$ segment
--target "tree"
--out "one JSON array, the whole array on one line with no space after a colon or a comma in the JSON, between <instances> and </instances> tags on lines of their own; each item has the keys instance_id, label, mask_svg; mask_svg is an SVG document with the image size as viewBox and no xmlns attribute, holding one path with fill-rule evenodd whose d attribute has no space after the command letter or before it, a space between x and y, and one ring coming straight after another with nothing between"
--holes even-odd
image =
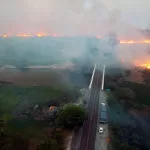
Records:
<instances>
[{"instance_id":1,"label":"tree","mask_svg":"<svg viewBox=\"0 0 150 150\"><path fill-rule=\"evenodd\" d=\"M73 128L73 127L82 125L84 120L86 116L86 113L84 108L80 106L69 104L71 105L66 106L58 115L58 117L56 121L57 124L62 125L65 127L68 127Z\"/></svg>"},{"instance_id":2,"label":"tree","mask_svg":"<svg viewBox=\"0 0 150 150\"><path fill-rule=\"evenodd\" d=\"M112 83L107 83L105 86L105 88L110 89L112 91L114 91L118 89L119 87L116 83L110 82Z\"/></svg>"},{"instance_id":3,"label":"tree","mask_svg":"<svg viewBox=\"0 0 150 150\"><path fill-rule=\"evenodd\" d=\"M131 100L135 98L135 94L131 89L127 88L118 88L114 93L117 98L121 100L122 99L124 99Z\"/></svg>"},{"instance_id":4,"label":"tree","mask_svg":"<svg viewBox=\"0 0 150 150\"><path fill-rule=\"evenodd\" d=\"M145 84L145 85L149 86L150 84L150 70L146 69L142 71L142 74L143 80Z\"/></svg>"},{"instance_id":5,"label":"tree","mask_svg":"<svg viewBox=\"0 0 150 150\"><path fill-rule=\"evenodd\" d=\"M124 71L124 72L126 76L130 76L131 74L131 70L128 69Z\"/></svg>"},{"instance_id":6,"label":"tree","mask_svg":"<svg viewBox=\"0 0 150 150\"><path fill-rule=\"evenodd\" d=\"M83 104L86 105L87 103L87 101L85 100L83 100Z\"/></svg>"},{"instance_id":7,"label":"tree","mask_svg":"<svg viewBox=\"0 0 150 150\"><path fill-rule=\"evenodd\" d=\"M71 89L65 92L63 96L64 96L62 100L64 103L72 102L76 102L78 98L82 96L78 89L74 88L72 89Z\"/></svg>"}]
</instances>

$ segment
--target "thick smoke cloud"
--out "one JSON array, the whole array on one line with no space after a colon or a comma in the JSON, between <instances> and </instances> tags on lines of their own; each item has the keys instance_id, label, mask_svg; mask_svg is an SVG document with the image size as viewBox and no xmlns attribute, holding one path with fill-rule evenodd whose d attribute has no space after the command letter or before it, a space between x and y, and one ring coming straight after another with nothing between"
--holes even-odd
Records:
<instances>
[{"instance_id":1,"label":"thick smoke cloud","mask_svg":"<svg viewBox=\"0 0 150 150\"><path fill-rule=\"evenodd\" d=\"M38 32L55 33L66 35L100 35L106 32L111 28L114 23L110 18L112 18L112 12L116 11L117 22L119 25L120 23L125 24L122 28L123 31L126 31L125 27L129 28L128 26L139 28L148 26L149 20L150 8L149 10L150 2L147 0L132 0L134 1L126 0L127 1L121 0L105 0L78 0L74 1L70 0L42 0L44 1L38 0L12 0L14 1L6 0L0 0L0 34L7 33L13 34L24 33L29 33L33 34ZM121 27L117 24L115 28ZM121 14L121 16L118 15Z\"/></svg>"},{"instance_id":2,"label":"thick smoke cloud","mask_svg":"<svg viewBox=\"0 0 150 150\"><path fill-rule=\"evenodd\" d=\"M116 58L120 60L123 59L133 64L137 61L145 61L149 60L148 49L150 48L145 45L137 45L131 46L123 45L119 45L114 49L110 46L108 42L107 35L113 32L116 34L118 39L141 39L144 37L139 30L147 27L149 23L149 19L150 9L149 10L150 2L147 0L142 1L138 0L129 1L131 0L122 1L124 0L105 0L78 0L74 1L70 0L27 0L0 0L0 35L4 33L12 35L24 33L29 34L35 34L41 32L48 34L56 33L62 35L88 36L92 36L99 35L104 39L99 41L92 45L93 48L98 48L99 54L97 58L92 57L94 61L106 61L106 57L104 57L104 53L113 52ZM89 52L85 53L88 48L87 43L88 40L84 39L80 40L74 39L70 40L66 39L58 39L56 39L60 42L52 42L52 39L47 39L45 43L45 47L40 46L36 48L35 55L39 55L37 58L42 55L44 60L49 59L48 56L51 56L50 51L52 48L61 50L61 55L63 52L64 58L71 60L82 55L89 56ZM34 44L38 46L37 41L32 45L33 40L30 44L26 43L28 46L18 43L13 43L15 49L19 49L20 51L18 55L25 55L21 49L34 49ZM58 58L58 60L61 59L60 53L52 56ZM55 46L49 47L49 40L51 40L50 44ZM3 41L1 44L1 51L3 48ZM4 44L10 45L9 41ZM96 41L98 40L92 39L91 41ZM40 42L44 42L43 40Z\"/></svg>"}]
</instances>

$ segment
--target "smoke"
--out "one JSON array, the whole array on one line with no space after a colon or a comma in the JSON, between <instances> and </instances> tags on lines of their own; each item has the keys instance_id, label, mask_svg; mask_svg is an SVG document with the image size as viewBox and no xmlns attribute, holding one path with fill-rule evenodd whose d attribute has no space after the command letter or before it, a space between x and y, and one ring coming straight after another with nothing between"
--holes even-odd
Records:
<instances>
[{"instance_id":1,"label":"smoke","mask_svg":"<svg viewBox=\"0 0 150 150\"><path fill-rule=\"evenodd\" d=\"M115 2L111 0L76 0L76 2L68 0L61 0L63 1L55 0L42 0L44 1L36 0L16 0L12 1L6 0L0 0L0 19L1 23L0 28L0 34L6 33L11 34L25 33L29 33L33 34L38 32L55 33L66 35L82 35L84 34L92 36L98 34L102 34L108 30L107 26L114 25L114 20L118 21L121 20L137 27L137 28L146 27L149 22L149 1L145 0L141 1L140 0L136 1L130 1L116 0ZM113 21L108 21L109 18L113 18ZM77 26L76 23L80 23ZM109 23L107 25L107 20ZM118 15L121 14L121 17Z\"/></svg>"},{"instance_id":2,"label":"smoke","mask_svg":"<svg viewBox=\"0 0 150 150\"><path fill-rule=\"evenodd\" d=\"M114 1L112 0L76 0L75 2L68 0L42 0L44 1L36 0L16 0L12 1L4 0L0 0L0 35L5 33L11 35L26 33L27 34L35 34L39 32L50 34L55 33L64 36L99 36L102 38L100 39L93 38L87 41L88 38L80 38L80 37L72 39L68 38L47 39L41 40L22 40L14 41L16 40L1 41L1 50L4 51L1 55L2 60L4 60L3 56L8 56L4 59L10 63L14 62L11 55L13 52L7 49L16 49L16 56L21 57L28 56L27 60L33 64L38 63L38 58L46 64L53 60L58 61L67 60L71 61L82 56L84 60L88 56L93 62L111 64L113 60L112 57L108 57L104 56L104 53L112 53L113 58L120 60L124 59L127 62L133 64L138 61L145 62L149 60L149 57L147 53L149 47L145 45L119 45L112 47L109 43L109 33L116 33L116 39L132 39L137 40L145 38L142 34L140 30L148 26L149 20L149 15L150 11L149 6L150 2L146 0L141 1L139 0L134 1L126 0L127 1L119 0ZM98 49L98 53L94 55L87 50L93 48ZM87 43L91 43L96 42L89 48ZM35 58L32 60L31 56Z\"/></svg>"}]
</instances>

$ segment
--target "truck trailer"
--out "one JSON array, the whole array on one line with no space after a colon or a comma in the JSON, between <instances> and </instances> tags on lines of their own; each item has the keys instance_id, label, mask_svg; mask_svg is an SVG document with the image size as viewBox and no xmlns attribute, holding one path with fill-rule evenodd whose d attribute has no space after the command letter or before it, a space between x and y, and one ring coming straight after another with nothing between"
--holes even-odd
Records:
<instances>
[{"instance_id":1,"label":"truck trailer","mask_svg":"<svg viewBox=\"0 0 150 150\"><path fill-rule=\"evenodd\" d=\"M101 117L99 117L100 123L107 123L107 108L106 104L102 103L100 105L100 112L99 110L100 114L99 116Z\"/></svg>"}]
</instances>

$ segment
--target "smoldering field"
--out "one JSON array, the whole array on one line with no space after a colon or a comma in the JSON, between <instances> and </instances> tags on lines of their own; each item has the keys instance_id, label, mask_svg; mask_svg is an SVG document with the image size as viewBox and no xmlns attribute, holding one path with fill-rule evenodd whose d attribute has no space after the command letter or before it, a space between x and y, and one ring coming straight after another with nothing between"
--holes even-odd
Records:
<instances>
[{"instance_id":1,"label":"smoldering field","mask_svg":"<svg viewBox=\"0 0 150 150\"><path fill-rule=\"evenodd\" d=\"M13 38L0 39L0 81L6 81L14 83L12 84L25 85L47 85L59 83L65 84L69 84L71 82L69 78L69 73L85 71L85 68L91 68L95 63L103 65L119 67L123 64L121 62L123 59L127 67L134 67L136 64L148 62L149 58L149 45L139 44L128 44L124 45L119 44L114 47L110 46L109 41L107 37L103 39L98 39L95 37L56 37L58 38L50 37L45 37L39 38L35 37L31 38L25 38L11 37ZM78 77L75 78L83 78L82 72ZM108 56L104 54L111 54Z\"/></svg>"}]
</instances>

